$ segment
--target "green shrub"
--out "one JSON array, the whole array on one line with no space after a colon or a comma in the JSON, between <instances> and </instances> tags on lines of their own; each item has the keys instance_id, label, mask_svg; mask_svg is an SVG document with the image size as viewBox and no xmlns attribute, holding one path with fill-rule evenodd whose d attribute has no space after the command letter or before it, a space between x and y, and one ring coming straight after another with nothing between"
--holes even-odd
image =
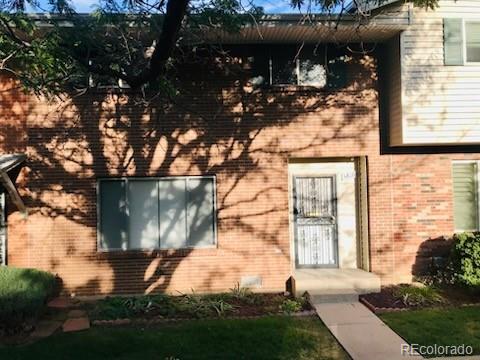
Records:
<instances>
[{"instance_id":1,"label":"green shrub","mask_svg":"<svg viewBox=\"0 0 480 360\"><path fill-rule=\"evenodd\" d=\"M30 318L35 318L43 309L47 299L52 296L55 290L56 281L54 275L49 273L33 269L24 269L8 267L0 267L0 329L9 333L17 331L22 325L24 321Z\"/></svg>"},{"instance_id":2,"label":"green shrub","mask_svg":"<svg viewBox=\"0 0 480 360\"><path fill-rule=\"evenodd\" d=\"M402 301L405 305L410 306L422 306L433 305L441 303L444 301L442 297L435 288L428 286L424 286L402 285L395 290L393 294L395 298Z\"/></svg>"},{"instance_id":3,"label":"green shrub","mask_svg":"<svg viewBox=\"0 0 480 360\"><path fill-rule=\"evenodd\" d=\"M448 267L448 271L453 283L469 286L480 286L480 233L461 233L454 236L454 241Z\"/></svg>"},{"instance_id":4,"label":"green shrub","mask_svg":"<svg viewBox=\"0 0 480 360\"><path fill-rule=\"evenodd\" d=\"M301 311L303 307L303 303L301 300L293 299L287 299L283 301L283 302L280 306L281 309L283 313L289 314Z\"/></svg>"}]
</instances>

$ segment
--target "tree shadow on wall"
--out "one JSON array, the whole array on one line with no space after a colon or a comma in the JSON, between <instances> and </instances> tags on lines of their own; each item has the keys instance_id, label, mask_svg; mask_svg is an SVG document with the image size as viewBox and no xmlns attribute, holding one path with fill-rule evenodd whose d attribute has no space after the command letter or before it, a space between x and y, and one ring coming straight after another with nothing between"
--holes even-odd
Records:
<instances>
[{"instance_id":1,"label":"tree shadow on wall","mask_svg":"<svg viewBox=\"0 0 480 360\"><path fill-rule=\"evenodd\" d=\"M444 271L450 255L454 239L443 237L428 239L422 242L419 247L416 255L415 262L412 266L412 275L418 278L425 278L434 280L439 275L439 271Z\"/></svg>"},{"instance_id":2,"label":"tree shadow on wall","mask_svg":"<svg viewBox=\"0 0 480 360\"><path fill-rule=\"evenodd\" d=\"M74 96L42 113L38 110L41 104L28 104L30 116L28 122L28 168L23 196L30 210L29 227L37 229L27 251L36 256L36 266L58 273L64 280L67 290L78 294L107 293L137 293L171 290L170 283L174 278L185 289L214 290L239 281L234 274L257 271L267 276L289 268L288 211L288 159L294 157L351 156L352 148L367 151L378 136L378 123L376 117L375 62L367 57L354 57L350 65L352 75L345 88L327 91L303 89L254 88L247 82L251 74L241 61L227 64L216 61L209 63L186 63L179 73L179 81L183 84L181 93L169 101L161 97L146 104L127 91L93 92L80 96ZM165 250L101 252L97 248L96 179L126 176L158 177L178 175L215 175L217 184L218 248ZM362 83L358 78L359 71L364 72L366 78Z\"/></svg>"}]
</instances>

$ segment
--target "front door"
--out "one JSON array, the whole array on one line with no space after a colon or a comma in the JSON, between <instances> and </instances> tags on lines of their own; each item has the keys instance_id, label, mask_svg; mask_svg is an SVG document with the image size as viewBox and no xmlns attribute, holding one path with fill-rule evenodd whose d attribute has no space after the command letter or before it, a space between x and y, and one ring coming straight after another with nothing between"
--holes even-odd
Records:
<instances>
[{"instance_id":1,"label":"front door","mask_svg":"<svg viewBox=\"0 0 480 360\"><path fill-rule=\"evenodd\" d=\"M338 267L337 221L336 216L337 209L335 189L335 176L295 176L293 179L293 185L294 209L293 207L295 230L295 243L296 253L295 259L297 268L320 267Z\"/></svg>"}]
</instances>

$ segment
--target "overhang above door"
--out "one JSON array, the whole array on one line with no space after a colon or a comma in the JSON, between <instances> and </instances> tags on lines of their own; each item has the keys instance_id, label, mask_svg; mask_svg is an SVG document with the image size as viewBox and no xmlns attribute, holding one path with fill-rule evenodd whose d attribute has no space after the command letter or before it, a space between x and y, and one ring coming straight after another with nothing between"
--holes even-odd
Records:
<instances>
[{"instance_id":1,"label":"overhang above door","mask_svg":"<svg viewBox=\"0 0 480 360\"><path fill-rule=\"evenodd\" d=\"M0 156L0 185L4 188L19 211L26 215L27 210L21 198L15 185L16 174L19 174L14 170L19 170L27 158L25 154L5 154Z\"/></svg>"}]
</instances>

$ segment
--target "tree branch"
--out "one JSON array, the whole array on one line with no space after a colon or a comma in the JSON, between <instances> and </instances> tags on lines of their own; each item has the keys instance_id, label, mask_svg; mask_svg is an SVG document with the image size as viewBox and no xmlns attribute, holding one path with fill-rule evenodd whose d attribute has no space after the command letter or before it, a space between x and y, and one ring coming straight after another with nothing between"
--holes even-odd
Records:
<instances>
[{"instance_id":1,"label":"tree branch","mask_svg":"<svg viewBox=\"0 0 480 360\"><path fill-rule=\"evenodd\" d=\"M7 18L6 20L1 14L0 17L0 22L2 26L6 31L11 39L16 43L22 46L27 47L31 47L30 43L24 41L17 36L12 28L8 22Z\"/></svg>"},{"instance_id":2,"label":"tree branch","mask_svg":"<svg viewBox=\"0 0 480 360\"><path fill-rule=\"evenodd\" d=\"M156 42L155 48L152 54L149 65L146 69L136 76L132 77L127 80L128 84L133 88L137 88L147 83L155 80L166 72L166 65L173 52L183 20L187 12L189 0L168 0L166 7L166 13L164 17L164 21L162 26L162 30Z\"/></svg>"}]
</instances>

